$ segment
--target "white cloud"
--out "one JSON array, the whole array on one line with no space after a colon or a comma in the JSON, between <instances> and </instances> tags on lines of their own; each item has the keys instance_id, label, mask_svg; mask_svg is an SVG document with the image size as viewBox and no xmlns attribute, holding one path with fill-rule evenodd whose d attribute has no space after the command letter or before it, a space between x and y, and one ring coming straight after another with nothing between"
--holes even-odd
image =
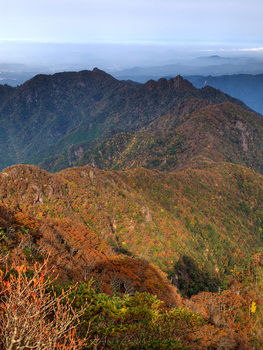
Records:
<instances>
[{"instance_id":1,"label":"white cloud","mask_svg":"<svg viewBox=\"0 0 263 350\"><path fill-rule=\"evenodd\" d=\"M238 49L238 51L244 51L251 52L249 51L254 52L259 52L263 51L263 47L258 47L256 48L246 48Z\"/></svg>"}]
</instances>

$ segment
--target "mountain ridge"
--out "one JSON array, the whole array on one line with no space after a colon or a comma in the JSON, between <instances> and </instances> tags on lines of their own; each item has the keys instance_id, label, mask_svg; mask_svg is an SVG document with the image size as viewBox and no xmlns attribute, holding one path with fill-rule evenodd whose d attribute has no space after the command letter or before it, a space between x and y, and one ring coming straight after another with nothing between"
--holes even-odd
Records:
<instances>
[{"instance_id":1,"label":"mountain ridge","mask_svg":"<svg viewBox=\"0 0 263 350\"><path fill-rule=\"evenodd\" d=\"M179 76L169 80L161 79L157 82L151 81L143 85L133 84L117 80L106 73L96 68L92 71L70 72L51 75L39 75L7 94L7 99L4 94L0 97L3 101L0 107L1 133L5 136L2 145L3 152L0 154L1 168L13 164L31 162L39 166L45 158L57 156L77 144L85 144L86 149L95 145L111 137L119 132L131 132L138 131L157 118L175 107L179 103L192 97L218 103L226 101L231 101L249 110L243 103L215 89L206 87L200 90ZM68 163L62 166L66 167L73 165Z\"/></svg>"},{"instance_id":2,"label":"mountain ridge","mask_svg":"<svg viewBox=\"0 0 263 350\"><path fill-rule=\"evenodd\" d=\"M206 241L207 237L201 235L197 223L201 227L209 223L218 229L224 227L224 221L228 215L232 215L234 221L222 232L238 232L245 237L247 231L251 232L250 240L260 242L259 231L255 231L262 223L262 213L260 214L262 186L262 175L240 165L220 163L209 164L202 169L189 168L175 173L168 173L140 168L133 169L128 171L105 171L93 168L89 166L70 168L63 170L59 173L51 174L34 166L15 165L2 171L0 179L1 185L0 195L2 203L11 209L34 217L38 220L55 217L59 214L60 219L64 218L88 227L100 237L104 237L109 241L114 238L111 244L117 248L119 243L126 240L135 239L131 246L135 250L130 252L136 255L136 237L140 237L139 233L142 228L147 231L149 236L152 229L160 236L167 237L166 230L161 235L163 225L172 232L182 231L182 236L174 235L173 249L178 252L179 247L187 252L186 242L194 238L188 235L192 229L196 240L200 239ZM165 255L161 258L152 251L147 257L154 257L160 262L166 259ZM194 227L188 222L187 216L199 218ZM210 208L208 204L212 198L218 205ZM164 241L162 249L169 251L170 247ZM200 248L199 254L204 257L204 251ZM194 209L198 207L203 209L203 213ZM239 218L230 212L239 212ZM255 226L250 227L252 218ZM202 189L201 193L196 192L197 188ZM242 249L252 248L250 247L244 245ZM245 226L242 228L241 217ZM253 195L253 202L249 201ZM230 233L233 238L235 233ZM211 218L210 209L213 214Z\"/></svg>"},{"instance_id":3,"label":"mountain ridge","mask_svg":"<svg viewBox=\"0 0 263 350\"><path fill-rule=\"evenodd\" d=\"M202 157L211 162L220 161L228 161L252 167L262 173L261 153L262 143L261 135L262 125L262 118L252 113L248 113L238 108L230 102L226 102L216 105L192 99L189 105L182 103L169 113L159 117L153 122L136 133L127 133L123 132L102 143L92 151L84 152L81 157L77 160L76 165L90 164L105 169L130 169L135 166L141 166L169 171L190 167L190 158L192 158L193 166L199 166L203 164Z\"/></svg>"}]
</instances>

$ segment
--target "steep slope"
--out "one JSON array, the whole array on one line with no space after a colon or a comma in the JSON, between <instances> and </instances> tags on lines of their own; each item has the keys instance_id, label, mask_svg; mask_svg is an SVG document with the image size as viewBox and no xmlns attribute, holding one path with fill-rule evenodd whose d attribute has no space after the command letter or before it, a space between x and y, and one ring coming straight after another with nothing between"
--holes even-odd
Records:
<instances>
[{"instance_id":1,"label":"steep slope","mask_svg":"<svg viewBox=\"0 0 263 350\"><path fill-rule=\"evenodd\" d=\"M165 276L158 267L143 260L116 253L103 237L83 223L77 215L74 220L54 214L55 207L50 208L48 215L42 215L36 201L42 204L42 196L32 199L36 206L27 201L28 197L22 204L18 202L7 205L0 204L0 255L3 262L6 258L9 263L33 265L35 262L42 263L46 258L59 276L58 283L72 283L72 281L88 281L92 278L96 279L97 288L109 294L118 293L134 294L136 292L148 292L156 295L168 305L175 305L180 302L180 298L175 288L170 286ZM28 182L30 176L34 183L28 190L41 190L36 184L36 179L42 177L42 186L46 187L45 181L49 181L48 192L60 197L60 184L54 178L52 182L47 174L35 168L22 168L22 172L26 177ZM19 171L13 168L11 173L18 175ZM31 208L31 215L27 214L26 208ZM57 204L60 200L51 196ZM4 173L2 176L6 177L8 173ZM11 211L8 207L15 207ZM24 191L23 185L20 190ZM18 186L22 185L20 180Z\"/></svg>"},{"instance_id":2,"label":"steep slope","mask_svg":"<svg viewBox=\"0 0 263 350\"><path fill-rule=\"evenodd\" d=\"M101 71L94 69L93 72L70 73L56 74L52 76L41 75L37 76L16 89L15 93L7 100L3 103L1 111L1 122L8 132L9 143L13 150L14 160L20 162L26 158L33 155L39 150L58 142L58 140L70 131L75 131L75 136L79 141L88 140L96 135L99 119L94 127L92 124L92 112L98 118L99 110L110 98L111 94L117 89L121 87L123 91L123 84ZM82 131L76 131L76 128L82 123ZM82 117L84 112L85 118Z\"/></svg>"},{"instance_id":3,"label":"steep slope","mask_svg":"<svg viewBox=\"0 0 263 350\"><path fill-rule=\"evenodd\" d=\"M15 88L7 85L0 85L0 105L2 105L5 101L6 100L15 92Z\"/></svg>"},{"instance_id":4,"label":"steep slope","mask_svg":"<svg viewBox=\"0 0 263 350\"><path fill-rule=\"evenodd\" d=\"M136 133L121 133L97 146L93 151L89 151L83 154L76 164L80 165L89 164L102 169L130 169L137 166L143 166L150 169L156 169L170 171L176 171L183 168L192 167L199 167L206 163L226 161L251 167L262 173L263 169L262 165L263 133L263 119L255 113L246 111L230 102L215 105L205 100L190 99L186 102L182 102L168 113L159 117L153 122Z\"/></svg>"},{"instance_id":5,"label":"steep slope","mask_svg":"<svg viewBox=\"0 0 263 350\"><path fill-rule=\"evenodd\" d=\"M183 101L193 98L218 103L229 101L239 104L243 109L249 109L242 102L234 99L218 90L207 87L201 90L196 89L193 85L179 76L171 80L161 79L157 82L150 81L143 85L122 82L95 68L93 71L84 71L77 73L61 73L53 75L39 75L22 85L16 88L12 94L5 97L1 95L0 116L1 127L5 136L5 149L0 158L3 158L0 168L17 163L28 163L39 164L46 158L56 156L73 147L75 156L71 159L64 159L56 170L71 166L82 155L84 151L93 149L96 145L120 132L138 131L159 117L167 113ZM49 168L50 159L44 163Z\"/></svg>"},{"instance_id":6,"label":"steep slope","mask_svg":"<svg viewBox=\"0 0 263 350\"><path fill-rule=\"evenodd\" d=\"M66 229L63 236L69 247L73 246L71 253L76 252L76 262L84 254L86 242L82 235L84 231L95 233L99 241L106 242L105 248L99 248L102 253L109 255L108 246L117 254L133 256L156 264L175 281L182 262L186 259L194 259L195 276L202 280L202 286L186 291L189 295L198 292L198 288L216 291L227 273L262 246L263 202L263 182L262 176L244 167L227 163L218 163L199 169L187 169L174 174L147 170L138 168L132 171L120 172L107 172L87 167L67 169L57 174L51 175L32 166L14 166L5 170L0 177L0 196L2 203L22 215L28 215L36 220L49 220L54 228L61 224L61 230L69 225L74 226L74 232L78 230L80 244L74 242L73 233ZM75 265L83 270L83 266L75 262ZM200 273L201 269L205 274L206 278Z\"/></svg>"},{"instance_id":7,"label":"steep slope","mask_svg":"<svg viewBox=\"0 0 263 350\"><path fill-rule=\"evenodd\" d=\"M1 148L0 155L0 164L1 164L0 168L2 168L9 165L14 163L13 162L12 155L9 154L8 139L8 133L6 128L4 127L3 123L1 123L0 128L0 150ZM6 101L11 98L15 91L15 88L11 87L7 85L0 85L0 110L2 109L1 108L5 102Z\"/></svg>"},{"instance_id":8,"label":"steep slope","mask_svg":"<svg viewBox=\"0 0 263 350\"><path fill-rule=\"evenodd\" d=\"M29 264L36 261L42 262L49 256L49 263L56 266L56 272L60 274L60 279L66 281L78 280L83 278L88 265L87 256L96 264L96 262L108 260L115 255L101 238L97 237L93 232L83 225L67 220L35 218L24 213L16 208L13 211L1 203L0 208L0 247L1 255L8 255L10 261L14 261L22 263L25 258Z\"/></svg>"},{"instance_id":9,"label":"steep slope","mask_svg":"<svg viewBox=\"0 0 263 350\"><path fill-rule=\"evenodd\" d=\"M248 74L233 74L235 75L210 76L187 76L184 77L192 83L198 88L202 88L208 85L213 87L219 89L224 92L245 102L248 106L259 113L263 114L263 104L262 100L263 90L263 74L258 74L254 75Z\"/></svg>"}]
</instances>

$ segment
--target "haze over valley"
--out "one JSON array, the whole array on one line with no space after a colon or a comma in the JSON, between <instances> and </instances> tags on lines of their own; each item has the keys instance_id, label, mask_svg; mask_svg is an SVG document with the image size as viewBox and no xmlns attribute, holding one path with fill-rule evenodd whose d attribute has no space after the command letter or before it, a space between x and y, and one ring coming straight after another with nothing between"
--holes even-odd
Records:
<instances>
[{"instance_id":1,"label":"haze over valley","mask_svg":"<svg viewBox=\"0 0 263 350\"><path fill-rule=\"evenodd\" d=\"M239 74L261 74L263 69L263 50L258 43L248 45L222 44L207 45L199 43L177 44L153 44L137 44L91 43L41 43L19 42L1 42L0 47L0 75L1 83L14 86L19 85L35 75L41 73L51 73L67 71L78 71L98 67L119 79L129 79L144 83L150 79L157 79L167 76L173 77L180 74L185 76L194 75L214 75L212 76Z\"/></svg>"}]
</instances>

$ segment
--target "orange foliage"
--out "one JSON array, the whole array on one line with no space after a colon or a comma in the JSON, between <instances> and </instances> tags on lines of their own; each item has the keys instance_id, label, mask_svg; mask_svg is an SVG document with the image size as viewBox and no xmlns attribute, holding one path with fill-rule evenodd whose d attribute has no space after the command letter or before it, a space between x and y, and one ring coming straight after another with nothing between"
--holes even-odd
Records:
<instances>
[{"instance_id":1,"label":"orange foliage","mask_svg":"<svg viewBox=\"0 0 263 350\"><path fill-rule=\"evenodd\" d=\"M245 294L241 295L233 290L227 290L219 294L204 292L192 297L186 304L188 305L193 312L198 312L209 322L209 326L199 330L196 336L205 344L210 338L211 344L215 343L220 347L224 346L229 348L233 348L242 345L244 349L252 349L251 340L253 335L252 328L252 324L248 310L250 299L249 295Z\"/></svg>"},{"instance_id":2,"label":"orange foliage","mask_svg":"<svg viewBox=\"0 0 263 350\"><path fill-rule=\"evenodd\" d=\"M11 270L7 268L0 270L1 297L0 306L1 317L0 322L0 340L1 348L10 350L17 349L44 349L77 350L82 348L84 340L79 339L76 333L76 323L80 317L84 312L84 308L77 312L73 310L69 297L72 291L67 292L59 296L53 296L47 290L52 285L52 278L45 262L42 266L35 264L31 277L28 277L29 269L23 265L13 265Z\"/></svg>"},{"instance_id":3,"label":"orange foliage","mask_svg":"<svg viewBox=\"0 0 263 350\"><path fill-rule=\"evenodd\" d=\"M105 289L104 291L109 293L109 284L111 287L111 294L118 292L122 294L126 294L133 295L136 291L141 292L146 292L157 295L158 298L164 301L166 305L172 307L181 305L181 299L175 288L169 285L163 272L154 265L135 258L125 257L125 258L118 257L110 259L99 261L91 272Z\"/></svg>"}]
</instances>

